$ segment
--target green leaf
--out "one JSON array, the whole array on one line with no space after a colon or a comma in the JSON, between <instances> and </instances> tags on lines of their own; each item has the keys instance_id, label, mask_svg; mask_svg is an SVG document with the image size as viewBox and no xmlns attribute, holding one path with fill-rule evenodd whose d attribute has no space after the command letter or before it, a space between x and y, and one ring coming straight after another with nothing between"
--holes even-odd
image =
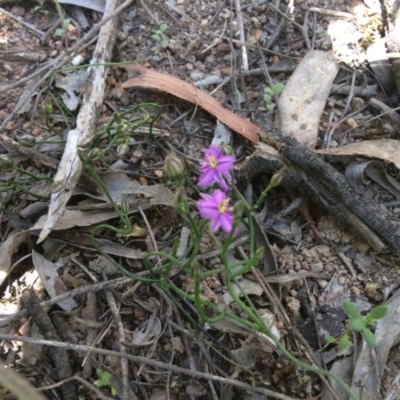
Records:
<instances>
[{"instance_id":1,"label":"green leaf","mask_svg":"<svg viewBox=\"0 0 400 400\"><path fill-rule=\"evenodd\" d=\"M384 306L377 306L368 313L367 316L372 320L376 320L384 318L387 314L388 310L388 307Z\"/></svg>"},{"instance_id":2,"label":"green leaf","mask_svg":"<svg viewBox=\"0 0 400 400\"><path fill-rule=\"evenodd\" d=\"M104 382L101 380L95 380L94 383L95 386L99 388L103 387L104 386L105 386Z\"/></svg>"},{"instance_id":3,"label":"green leaf","mask_svg":"<svg viewBox=\"0 0 400 400\"><path fill-rule=\"evenodd\" d=\"M151 34L151 38L152 38L157 41L161 41L161 37L157 34L153 34L152 36Z\"/></svg>"},{"instance_id":4,"label":"green leaf","mask_svg":"<svg viewBox=\"0 0 400 400\"><path fill-rule=\"evenodd\" d=\"M366 322L363 317L359 317L357 318L351 319L350 322L349 326L351 330L359 332L366 328Z\"/></svg>"},{"instance_id":5,"label":"green leaf","mask_svg":"<svg viewBox=\"0 0 400 400\"><path fill-rule=\"evenodd\" d=\"M363 339L364 339L366 343L372 347L374 347L376 344L376 338L375 336L369 329L365 328L362 332Z\"/></svg>"},{"instance_id":6,"label":"green leaf","mask_svg":"<svg viewBox=\"0 0 400 400\"><path fill-rule=\"evenodd\" d=\"M284 84L282 83L278 83L276 84L272 87L272 91L276 94L281 92L284 88Z\"/></svg>"},{"instance_id":7,"label":"green leaf","mask_svg":"<svg viewBox=\"0 0 400 400\"><path fill-rule=\"evenodd\" d=\"M102 380L106 386L107 385L110 383L111 375L107 372L103 372L102 379Z\"/></svg>"},{"instance_id":8,"label":"green leaf","mask_svg":"<svg viewBox=\"0 0 400 400\"><path fill-rule=\"evenodd\" d=\"M328 335L329 336L325 336L325 338L324 338L327 343L335 343L336 341L335 337Z\"/></svg>"},{"instance_id":9,"label":"green leaf","mask_svg":"<svg viewBox=\"0 0 400 400\"><path fill-rule=\"evenodd\" d=\"M264 94L263 99L265 103L270 103L271 101L271 96L268 94Z\"/></svg>"},{"instance_id":10,"label":"green leaf","mask_svg":"<svg viewBox=\"0 0 400 400\"><path fill-rule=\"evenodd\" d=\"M170 42L166 39L162 40L161 43L162 47L167 47L169 43Z\"/></svg>"},{"instance_id":11,"label":"green leaf","mask_svg":"<svg viewBox=\"0 0 400 400\"><path fill-rule=\"evenodd\" d=\"M56 36L63 36L64 32L65 31L61 28L58 29L57 28L54 34Z\"/></svg>"},{"instance_id":12,"label":"green leaf","mask_svg":"<svg viewBox=\"0 0 400 400\"><path fill-rule=\"evenodd\" d=\"M267 88L264 88L264 92L268 94L272 95L274 94L273 90L269 87L265 87Z\"/></svg>"},{"instance_id":13,"label":"green leaf","mask_svg":"<svg viewBox=\"0 0 400 400\"><path fill-rule=\"evenodd\" d=\"M340 339L339 344L339 350L345 350L347 348L352 346L353 344L349 339L348 335L346 334Z\"/></svg>"},{"instance_id":14,"label":"green leaf","mask_svg":"<svg viewBox=\"0 0 400 400\"><path fill-rule=\"evenodd\" d=\"M346 301L343 302L343 309L348 316L352 318L357 318L361 317L360 313L359 312L354 304L346 300Z\"/></svg>"},{"instance_id":15,"label":"green leaf","mask_svg":"<svg viewBox=\"0 0 400 400\"><path fill-rule=\"evenodd\" d=\"M162 24L159 28L159 29L161 32L161 33L165 32L168 28L168 25L166 24Z\"/></svg>"},{"instance_id":16,"label":"green leaf","mask_svg":"<svg viewBox=\"0 0 400 400\"><path fill-rule=\"evenodd\" d=\"M272 111L275 107L276 105L272 103L270 103L266 105L267 109L270 111Z\"/></svg>"}]
</instances>

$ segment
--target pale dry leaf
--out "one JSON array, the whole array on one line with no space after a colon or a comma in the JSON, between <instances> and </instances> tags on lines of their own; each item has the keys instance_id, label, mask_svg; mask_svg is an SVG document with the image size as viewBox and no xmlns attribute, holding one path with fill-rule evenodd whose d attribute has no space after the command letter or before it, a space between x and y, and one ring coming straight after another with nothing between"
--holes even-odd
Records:
<instances>
[{"instance_id":1,"label":"pale dry leaf","mask_svg":"<svg viewBox=\"0 0 400 400\"><path fill-rule=\"evenodd\" d=\"M130 195L140 195L148 198L151 204L173 206L175 203L175 196L164 184L147 185L142 185L136 181L131 180L126 174L118 171L109 171L104 173L100 173L99 176L105 186L116 203L120 203L124 197L130 200L135 199ZM108 202L108 197L104 194L97 195L81 187L77 187L74 192L74 195L80 195L84 194L92 198Z\"/></svg>"},{"instance_id":2,"label":"pale dry leaf","mask_svg":"<svg viewBox=\"0 0 400 400\"><path fill-rule=\"evenodd\" d=\"M46 290L51 298L52 298L65 293L69 291L57 273L55 264L48 260L40 254L32 250L32 257L33 263L38 274ZM64 300L57 303L63 310L69 312L76 308L77 304L73 298L68 299Z\"/></svg>"},{"instance_id":3,"label":"pale dry leaf","mask_svg":"<svg viewBox=\"0 0 400 400\"><path fill-rule=\"evenodd\" d=\"M104 12L105 8L106 0L57 0L62 4L70 4L90 9L101 13Z\"/></svg>"},{"instance_id":4,"label":"pale dry leaf","mask_svg":"<svg viewBox=\"0 0 400 400\"><path fill-rule=\"evenodd\" d=\"M133 333L131 344L133 346L144 346L149 345L153 343L157 340L160 335L162 330L161 326L161 322L156 313L153 313L147 322L146 326L141 329L136 329Z\"/></svg>"},{"instance_id":5,"label":"pale dry leaf","mask_svg":"<svg viewBox=\"0 0 400 400\"><path fill-rule=\"evenodd\" d=\"M30 243L30 233L26 231L20 232L22 231L15 230L9 234L6 240L1 244L0 249L0 285L2 284L10 272L10 268L12 264L12 258L19 248L21 244L26 243Z\"/></svg>"},{"instance_id":6,"label":"pale dry leaf","mask_svg":"<svg viewBox=\"0 0 400 400\"><path fill-rule=\"evenodd\" d=\"M329 52L317 51L310 51L303 59L290 78L283 91L279 99L279 114L282 133L285 136L290 136L294 138L302 145L310 149L314 149L316 144L318 133L318 129L321 115L325 107L328 96L334 79L338 71L338 66L333 57Z\"/></svg>"},{"instance_id":7,"label":"pale dry leaf","mask_svg":"<svg viewBox=\"0 0 400 400\"><path fill-rule=\"evenodd\" d=\"M365 141L348 144L349 145L333 148L316 150L315 152L319 154L326 154L338 156L363 156L373 158L377 158L387 163L393 163L400 170L400 160L399 156L400 152L400 141L391 139L381 139L383 140Z\"/></svg>"},{"instance_id":8,"label":"pale dry leaf","mask_svg":"<svg viewBox=\"0 0 400 400\"><path fill-rule=\"evenodd\" d=\"M89 226L98 224L117 217L117 213L114 211L88 211L84 212L79 210L72 210L66 209L63 215L60 216L55 223L52 228L52 230L64 230L69 229L73 227L80 226ZM31 229L32 230L44 229L45 224L47 216L43 215L35 224ZM138 211L138 207L136 205L134 208L130 208L129 213L130 214ZM150 205L142 204L141 207L143 210L151 207Z\"/></svg>"},{"instance_id":9,"label":"pale dry leaf","mask_svg":"<svg viewBox=\"0 0 400 400\"><path fill-rule=\"evenodd\" d=\"M400 183L398 182L388 174L385 171L383 166L381 162L377 161L368 161L361 163L352 163L347 166L345 175L349 182L354 182L356 185L367 184L369 183L364 180L364 175L368 177L377 183L384 188L394 196L396 197L396 200L400 200Z\"/></svg>"}]
</instances>

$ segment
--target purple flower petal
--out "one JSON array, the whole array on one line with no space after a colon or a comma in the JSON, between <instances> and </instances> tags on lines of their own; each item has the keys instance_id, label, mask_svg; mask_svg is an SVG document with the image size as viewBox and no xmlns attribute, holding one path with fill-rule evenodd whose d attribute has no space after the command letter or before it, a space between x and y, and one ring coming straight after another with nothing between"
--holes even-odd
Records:
<instances>
[{"instance_id":1,"label":"purple flower petal","mask_svg":"<svg viewBox=\"0 0 400 400\"><path fill-rule=\"evenodd\" d=\"M224 232L228 233L231 231L233 223L233 215L229 212L225 212L227 213L222 214L220 218L220 221L222 229Z\"/></svg>"},{"instance_id":2,"label":"purple flower petal","mask_svg":"<svg viewBox=\"0 0 400 400\"><path fill-rule=\"evenodd\" d=\"M211 222L210 227L211 231L215 231L221 228L228 233L232 229L233 223L233 217L232 213L229 208L229 200L226 195L222 190L216 189L211 195L201 194L202 200L197 201L197 205L199 210L199 214L204 218L209 220Z\"/></svg>"},{"instance_id":3,"label":"purple flower petal","mask_svg":"<svg viewBox=\"0 0 400 400\"><path fill-rule=\"evenodd\" d=\"M233 156L223 154L223 150L214 146L210 146L205 152L204 159L200 166L201 175L197 184L202 187L208 187L215 183L217 183L225 191L230 190L225 181L226 180L229 184L233 181L230 173L233 168L235 160Z\"/></svg>"},{"instance_id":4,"label":"purple flower petal","mask_svg":"<svg viewBox=\"0 0 400 400\"><path fill-rule=\"evenodd\" d=\"M206 169L200 177L198 183L199 186L202 187L207 187L211 185L215 182L214 171L211 169Z\"/></svg>"}]
</instances>

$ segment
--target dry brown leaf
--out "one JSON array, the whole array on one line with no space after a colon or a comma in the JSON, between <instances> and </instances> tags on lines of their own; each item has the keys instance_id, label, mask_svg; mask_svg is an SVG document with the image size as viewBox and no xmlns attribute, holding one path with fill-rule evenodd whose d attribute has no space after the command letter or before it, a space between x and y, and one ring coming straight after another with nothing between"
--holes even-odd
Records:
<instances>
[{"instance_id":1,"label":"dry brown leaf","mask_svg":"<svg viewBox=\"0 0 400 400\"><path fill-rule=\"evenodd\" d=\"M259 140L258 134L259 130L258 126L226 109L215 99L210 95L197 88L193 85L175 77L148 69L138 64L133 64L124 66L128 73L133 73L135 77L127 80L120 86L124 89L128 89L134 87L151 88L161 90L180 98L200 106L216 117L219 121L223 123L233 130L240 134L253 143L257 143Z\"/></svg>"},{"instance_id":2,"label":"dry brown leaf","mask_svg":"<svg viewBox=\"0 0 400 400\"><path fill-rule=\"evenodd\" d=\"M400 170L400 161L399 157L400 151L400 141L391 139L381 139L383 140L365 141L349 144L345 146L334 148L317 150L314 152L321 154L327 154L341 156L364 156L372 158L377 158L382 160L386 163L393 163Z\"/></svg>"},{"instance_id":3,"label":"dry brown leaf","mask_svg":"<svg viewBox=\"0 0 400 400\"><path fill-rule=\"evenodd\" d=\"M294 138L302 145L310 149L314 149L316 144L318 133L318 128L321 115L323 111L334 79L338 71L338 66L330 53L322 51L310 51L303 59L290 78L283 91L279 99L279 105L281 129L284 136L289 136Z\"/></svg>"}]
</instances>

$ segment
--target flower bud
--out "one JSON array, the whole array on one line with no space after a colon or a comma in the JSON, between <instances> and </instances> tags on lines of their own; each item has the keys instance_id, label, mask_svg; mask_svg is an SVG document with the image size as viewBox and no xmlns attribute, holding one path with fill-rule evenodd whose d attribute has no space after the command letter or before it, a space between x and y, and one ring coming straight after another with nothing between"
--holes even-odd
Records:
<instances>
[{"instance_id":1,"label":"flower bud","mask_svg":"<svg viewBox=\"0 0 400 400\"><path fill-rule=\"evenodd\" d=\"M42 109L46 117L48 117L52 115L54 110L53 111L53 107L51 103L47 102L42 107Z\"/></svg>"},{"instance_id":2,"label":"flower bud","mask_svg":"<svg viewBox=\"0 0 400 400\"><path fill-rule=\"evenodd\" d=\"M183 162L174 152L170 152L166 157L164 167L164 171L167 177L168 177L172 179L178 179L182 177L185 171L185 166Z\"/></svg>"},{"instance_id":3,"label":"flower bud","mask_svg":"<svg viewBox=\"0 0 400 400\"><path fill-rule=\"evenodd\" d=\"M94 148L88 152L88 158L92 161L96 161L101 160L104 156L104 152L102 149L98 148Z\"/></svg>"},{"instance_id":4,"label":"flower bud","mask_svg":"<svg viewBox=\"0 0 400 400\"><path fill-rule=\"evenodd\" d=\"M222 146L223 152L226 155L234 155L233 152L233 151L232 147L224 143L223 144Z\"/></svg>"},{"instance_id":5,"label":"flower bud","mask_svg":"<svg viewBox=\"0 0 400 400\"><path fill-rule=\"evenodd\" d=\"M124 138L129 137L132 129L130 124L126 122L123 121L118 125L117 130L117 134L119 138Z\"/></svg>"},{"instance_id":6,"label":"flower bud","mask_svg":"<svg viewBox=\"0 0 400 400\"><path fill-rule=\"evenodd\" d=\"M277 172L273 175L269 184L269 187L272 188L278 186L282 180L283 177L286 171L286 167L283 167Z\"/></svg>"},{"instance_id":7,"label":"flower bud","mask_svg":"<svg viewBox=\"0 0 400 400\"><path fill-rule=\"evenodd\" d=\"M0 155L0 168L1 168L6 171L10 171L13 170L14 166L14 162L13 161L9 156L5 155Z\"/></svg>"},{"instance_id":8,"label":"flower bud","mask_svg":"<svg viewBox=\"0 0 400 400\"><path fill-rule=\"evenodd\" d=\"M129 146L125 143L121 143L123 144L119 144L117 148L117 153L119 157L123 156L129 152Z\"/></svg>"}]
</instances>

